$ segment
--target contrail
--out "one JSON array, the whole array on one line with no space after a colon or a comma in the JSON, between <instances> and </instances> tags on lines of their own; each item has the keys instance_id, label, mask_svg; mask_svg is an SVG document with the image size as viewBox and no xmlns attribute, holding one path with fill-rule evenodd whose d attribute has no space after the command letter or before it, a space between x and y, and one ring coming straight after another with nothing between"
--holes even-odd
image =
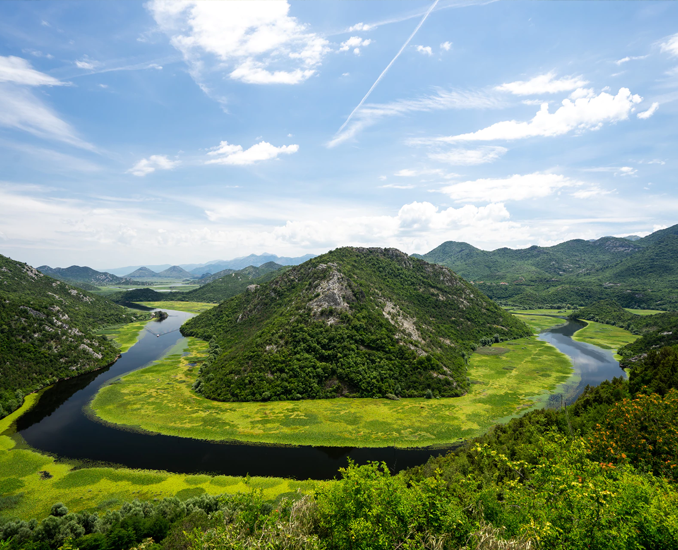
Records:
<instances>
[{"instance_id":1,"label":"contrail","mask_svg":"<svg viewBox=\"0 0 678 550\"><path fill-rule=\"evenodd\" d=\"M388 65L382 72L374 83L360 102L354 109L337 132L338 135L346 126L350 121L353 116L360 108L393 64L405 49L421 27L429 15L439 2L439 0L435 0L412 33Z\"/></svg>"}]
</instances>

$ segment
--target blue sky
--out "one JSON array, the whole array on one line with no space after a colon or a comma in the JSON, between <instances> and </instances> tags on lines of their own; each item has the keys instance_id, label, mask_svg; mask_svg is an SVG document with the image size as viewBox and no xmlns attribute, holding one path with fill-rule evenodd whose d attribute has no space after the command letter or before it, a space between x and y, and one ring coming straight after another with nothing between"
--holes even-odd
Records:
<instances>
[{"instance_id":1,"label":"blue sky","mask_svg":"<svg viewBox=\"0 0 678 550\"><path fill-rule=\"evenodd\" d=\"M362 2L209 2L152 0L148 2L1 2L0 15L0 253L36 265L89 265L99 269L133 264L192 263L266 252L289 256L322 252L343 245L393 246L410 253L427 251L447 240L465 241L484 249L554 244L569 239L646 233L678 222L677 150L678 138L678 4L670 2L476 2L469 0Z\"/></svg>"}]
</instances>

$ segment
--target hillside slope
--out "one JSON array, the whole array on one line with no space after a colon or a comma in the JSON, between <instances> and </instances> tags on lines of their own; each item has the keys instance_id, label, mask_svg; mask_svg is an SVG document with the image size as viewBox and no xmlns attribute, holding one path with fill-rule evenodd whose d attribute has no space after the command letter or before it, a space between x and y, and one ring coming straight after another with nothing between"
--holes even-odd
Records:
<instances>
[{"instance_id":1,"label":"hillside slope","mask_svg":"<svg viewBox=\"0 0 678 550\"><path fill-rule=\"evenodd\" d=\"M449 269L412 258L394 249L340 248L295 267L266 284L249 286L247 291L188 321L182 328L182 334L211 340L212 358L203 369L197 387L206 397L224 401L337 397L343 395L364 397L391 394L422 397L428 390L440 396L459 396L467 391L466 358L481 340L517 338L531 334L526 325L500 308Z\"/></svg>"},{"instance_id":2,"label":"hillside slope","mask_svg":"<svg viewBox=\"0 0 678 550\"><path fill-rule=\"evenodd\" d=\"M678 225L633 241L614 237L604 237L594 241L572 240L549 247L532 247L516 250L505 248L492 251L483 251L465 243L447 242L419 258L447 266L474 282L488 296L503 303L526 307L537 307L553 304L587 305L602 300L611 299L626 307L671 309L678 307L678 296L674 291L678 283Z\"/></svg>"},{"instance_id":3,"label":"hillside slope","mask_svg":"<svg viewBox=\"0 0 678 550\"><path fill-rule=\"evenodd\" d=\"M117 355L116 349L106 338L93 334L93 329L106 325L132 322L137 316L120 306L45 275L32 267L0 255L0 417L10 412L22 403L23 395L50 384L59 379L73 376L110 364Z\"/></svg>"}]
</instances>

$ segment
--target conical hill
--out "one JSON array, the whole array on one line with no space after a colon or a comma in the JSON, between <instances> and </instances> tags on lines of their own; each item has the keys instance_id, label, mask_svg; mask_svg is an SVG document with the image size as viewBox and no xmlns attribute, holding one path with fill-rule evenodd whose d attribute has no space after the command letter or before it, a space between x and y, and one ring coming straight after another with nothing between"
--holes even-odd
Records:
<instances>
[{"instance_id":1,"label":"conical hill","mask_svg":"<svg viewBox=\"0 0 678 550\"><path fill-rule=\"evenodd\" d=\"M365 248L341 248L296 266L266 284L249 286L247 291L188 321L182 328L183 334L211 341L211 357L204 366L196 388L207 397L227 401L314 398L326 398L339 396L376 397L392 394L400 396L424 396L429 389L434 396L457 396L467 392L466 358L483 338L511 339L531 334L526 325L506 312L448 268L411 257L395 249Z\"/></svg>"}]
</instances>

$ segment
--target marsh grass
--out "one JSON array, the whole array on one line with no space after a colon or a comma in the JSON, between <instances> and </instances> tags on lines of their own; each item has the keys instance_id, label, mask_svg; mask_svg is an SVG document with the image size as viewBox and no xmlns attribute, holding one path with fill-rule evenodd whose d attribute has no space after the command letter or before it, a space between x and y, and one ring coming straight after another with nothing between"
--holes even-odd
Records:
<instances>
[{"instance_id":1,"label":"marsh grass","mask_svg":"<svg viewBox=\"0 0 678 550\"><path fill-rule=\"evenodd\" d=\"M584 320L587 326L576 332L573 337L574 340L591 344L614 352L616 361L622 358L615 352L620 348L625 345L633 342L640 337L635 335L624 329L614 326L591 321Z\"/></svg>"},{"instance_id":2,"label":"marsh grass","mask_svg":"<svg viewBox=\"0 0 678 550\"><path fill-rule=\"evenodd\" d=\"M147 306L147 307L180 311L199 314L219 304L212 303L192 302L170 301L163 301L161 302L137 302L141 305Z\"/></svg>"},{"instance_id":3,"label":"marsh grass","mask_svg":"<svg viewBox=\"0 0 678 550\"><path fill-rule=\"evenodd\" d=\"M568 321L559 317L549 316L543 313L533 314L517 314L514 312L513 314L524 322L537 334L547 329L564 324Z\"/></svg>"},{"instance_id":4,"label":"marsh grass","mask_svg":"<svg viewBox=\"0 0 678 550\"><path fill-rule=\"evenodd\" d=\"M149 322L147 320L137 322L109 327L98 330L96 334L105 335L110 341L111 339L122 354L128 351L137 341L143 337L145 333L142 328Z\"/></svg>"},{"instance_id":5,"label":"marsh grass","mask_svg":"<svg viewBox=\"0 0 678 550\"><path fill-rule=\"evenodd\" d=\"M446 445L484 433L492 424L544 405L551 391L571 378L572 368L569 359L547 343L530 337L500 344L505 351L499 355L475 354L471 358L468 375L474 381L468 394L459 398L437 399L337 399L269 402L229 403L212 401L194 393L191 388L207 349L206 342L191 338L186 340L183 354L174 352L144 369L125 375L120 382L102 388L91 404L91 412L106 422L163 434L207 440L234 441L296 445L374 447L394 446L415 447Z\"/></svg>"}]
</instances>

